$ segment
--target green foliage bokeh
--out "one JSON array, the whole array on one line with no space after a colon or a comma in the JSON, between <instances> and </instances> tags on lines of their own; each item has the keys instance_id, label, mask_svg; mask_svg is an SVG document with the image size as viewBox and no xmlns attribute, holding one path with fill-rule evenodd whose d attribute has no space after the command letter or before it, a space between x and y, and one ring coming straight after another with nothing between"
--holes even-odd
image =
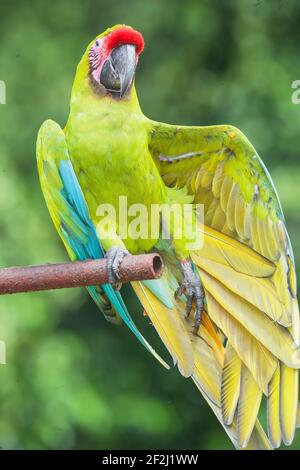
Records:
<instances>
[{"instance_id":1,"label":"green foliage bokeh","mask_svg":"<svg viewBox=\"0 0 300 470\"><path fill-rule=\"evenodd\" d=\"M204 124L230 123L243 130L255 146L270 170L280 195L295 252L296 261L300 261L300 216L300 106L291 104L292 82L300 77L300 6L298 0L188 0L184 1L96 0L0 1L0 79L6 82L7 105L0 105L0 266L65 261L67 256L50 221L39 186L35 158L35 141L39 126L48 117L64 125L67 119L70 91L76 65L90 40L109 26L118 23L126 23L140 30L145 37L146 47L139 63L136 82L142 108L150 118L173 123ZM165 372L137 342L127 330L106 323L84 290L79 289L0 297L0 338L6 342L7 364L0 367L0 447L7 449L168 448L173 449L231 449L231 444L207 405L191 382L182 378L176 370ZM142 317L140 309L132 306L132 312L155 344L159 343L154 332ZM292 447L300 448L300 432ZM124 293L132 303L130 289Z\"/></svg>"}]
</instances>

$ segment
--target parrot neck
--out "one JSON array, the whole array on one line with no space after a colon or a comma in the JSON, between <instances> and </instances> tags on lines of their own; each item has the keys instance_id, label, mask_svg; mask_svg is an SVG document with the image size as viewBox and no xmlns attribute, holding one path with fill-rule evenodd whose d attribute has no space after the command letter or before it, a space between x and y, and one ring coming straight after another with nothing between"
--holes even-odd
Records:
<instances>
[{"instance_id":1,"label":"parrot neck","mask_svg":"<svg viewBox=\"0 0 300 470\"><path fill-rule=\"evenodd\" d=\"M110 95L104 96L99 94L94 90L89 77L87 59L82 59L78 66L71 94L70 114L76 113L89 112L102 114L103 112L107 112L108 107L112 112L115 108L119 112L123 109L125 114L142 114L136 92L134 83L133 83L128 97L121 99L112 98Z\"/></svg>"},{"instance_id":2,"label":"parrot neck","mask_svg":"<svg viewBox=\"0 0 300 470\"><path fill-rule=\"evenodd\" d=\"M102 96L98 94L93 91L88 78L87 83L79 89L75 89L73 88L71 96L71 110L73 107L75 108L81 105L86 106L89 104L92 104L101 108L102 104L110 102L111 106L123 107L136 112L141 112L141 110L137 96L134 84L133 84L131 89L130 94L127 98L120 99L109 96Z\"/></svg>"}]
</instances>

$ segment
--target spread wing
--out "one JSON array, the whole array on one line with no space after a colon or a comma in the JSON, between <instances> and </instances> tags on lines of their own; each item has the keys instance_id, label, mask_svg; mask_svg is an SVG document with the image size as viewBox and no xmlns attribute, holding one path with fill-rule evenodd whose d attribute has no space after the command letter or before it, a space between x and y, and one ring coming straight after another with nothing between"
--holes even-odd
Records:
<instances>
[{"instance_id":1,"label":"spread wing","mask_svg":"<svg viewBox=\"0 0 300 470\"><path fill-rule=\"evenodd\" d=\"M221 409L223 425L230 425L237 417L237 442L242 447L246 446L255 424L263 394L267 396L267 415L269 439L274 447L278 447L282 440L287 444L291 443L295 432L298 395L298 370L300 366L299 341L299 313L296 295L296 278L293 254L282 211L274 185L268 172L252 145L239 130L231 126L188 127L174 126L150 121L149 149L167 186L174 187L186 187L189 193L195 195L195 202L204 204L204 244L200 250L191 252L192 259L198 267L205 290L208 314L218 332L223 335L225 350L223 364L215 385L221 389L219 402L213 404ZM199 383L199 371L195 370L193 379Z\"/></svg>"}]
</instances>

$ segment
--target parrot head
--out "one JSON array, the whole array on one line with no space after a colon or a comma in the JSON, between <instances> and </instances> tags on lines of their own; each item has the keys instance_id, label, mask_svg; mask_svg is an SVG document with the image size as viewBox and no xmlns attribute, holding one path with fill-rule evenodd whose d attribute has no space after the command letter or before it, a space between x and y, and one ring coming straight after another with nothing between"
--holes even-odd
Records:
<instances>
[{"instance_id":1,"label":"parrot head","mask_svg":"<svg viewBox=\"0 0 300 470\"><path fill-rule=\"evenodd\" d=\"M142 35L137 31L125 25L117 25L107 30L96 38L88 47L85 55L88 62L88 74L91 86L96 93L102 95L108 95L118 99L126 98L129 94L135 75L135 71L139 56L144 47L144 40Z\"/></svg>"}]
</instances>

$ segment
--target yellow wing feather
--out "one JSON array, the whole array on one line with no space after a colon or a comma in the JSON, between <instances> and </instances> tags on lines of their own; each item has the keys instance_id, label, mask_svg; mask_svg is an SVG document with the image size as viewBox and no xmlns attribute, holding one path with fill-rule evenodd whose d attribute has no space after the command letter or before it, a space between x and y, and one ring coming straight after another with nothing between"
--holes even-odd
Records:
<instances>
[{"instance_id":1,"label":"yellow wing feather","mask_svg":"<svg viewBox=\"0 0 300 470\"><path fill-rule=\"evenodd\" d=\"M232 424L238 401L240 393L240 388L241 370L242 362L235 350L228 341L225 352L224 365L222 373L221 398L222 413L222 417L225 424L228 425Z\"/></svg>"},{"instance_id":2,"label":"yellow wing feather","mask_svg":"<svg viewBox=\"0 0 300 470\"><path fill-rule=\"evenodd\" d=\"M204 243L201 249L191 252L191 258L198 268L206 294L208 316L220 340L227 340L226 349L209 339L208 329L201 328L201 341L190 339L195 353L193 379L220 420L236 446L254 446L270 449L270 444L256 420L263 392L267 397L268 434L274 447L279 446L282 438L286 444L291 442L296 424L297 405L300 332L298 303L296 297L296 277L292 251L278 197L270 176L252 145L239 130L231 126L187 127L173 126L152 122L149 148L167 186L186 187L189 193L194 195L194 202L204 204L205 225L203 229ZM201 351L205 351L201 360Z\"/></svg>"},{"instance_id":3,"label":"yellow wing feather","mask_svg":"<svg viewBox=\"0 0 300 470\"><path fill-rule=\"evenodd\" d=\"M243 365L241 375L240 393L238 405L237 421L238 425L238 443L242 448L246 447L253 430L257 417L262 397L262 392L250 372L245 365Z\"/></svg>"},{"instance_id":4,"label":"yellow wing feather","mask_svg":"<svg viewBox=\"0 0 300 470\"><path fill-rule=\"evenodd\" d=\"M252 335L232 316L212 297L210 293L207 293L208 310L212 319L215 323L226 336L230 343L244 363L252 373L256 381L266 394L268 389L268 384L272 377L277 366L277 360L273 354L269 351Z\"/></svg>"},{"instance_id":5,"label":"yellow wing feather","mask_svg":"<svg viewBox=\"0 0 300 470\"><path fill-rule=\"evenodd\" d=\"M286 445L290 445L293 440L295 432L296 427L296 423L298 399L298 371L294 369L287 367L285 364L281 363L280 374L281 378L280 383L280 420L283 440Z\"/></svg>"},{"instance_id":6,"label":"yellow wing feather","mask_svg":"<svg viewBox=\"0 0 300 470\"><path fill-rule=\"evenodd\" d=\"M280 366L279 364L268 386L267 412L267 418L268 436L272 444L276 449L280 446L282 438L280 420Z\"/></svg>"}]
</instances>

